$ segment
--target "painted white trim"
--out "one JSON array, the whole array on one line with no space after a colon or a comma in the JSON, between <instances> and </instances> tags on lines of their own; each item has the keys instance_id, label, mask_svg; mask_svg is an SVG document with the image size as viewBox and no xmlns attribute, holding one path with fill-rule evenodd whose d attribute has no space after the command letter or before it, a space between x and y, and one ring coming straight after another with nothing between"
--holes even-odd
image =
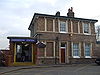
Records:
<instances>
[{"instance_id":1,"label":"painted white trim","mask_svg":"<svg viewBox=\"0 0 100 75\"><path fill-rule=\"evenodd\" d=\"M91 45L90 56L93 56L93 43L91 43Z\"/></svg>"},{"instance_id":2,"label":"painted white trim","mask_svg":"<svg viewBox=\"0 0 100 75\"><path fill-rule=\"evenodd\" d=\"M89 34L91 34L91 26L89 22Z\"/></svg>"},{"instance_id":3,"label":"painted white trim","mask_svg":"<svg viewBox=\"0 0 100 75\"><path fill-rule=\"evenodd\" d=\"M90 44L90 56L85 56L85 45L86 43L82 44L84 45L84 54L85 58L91 58L92 47L92 43L87 43L89 44Z\"/></svg>"},{"instance_id":4,"label":"painted white trim","mask_svg":"<svg viewBox=\"0 0 100 75\"><path fill-rule=\"evenodd\" d=\"M78 21L78 33L80 33L80 21Z\"/></svg>"},{"instance_id":5,"label":"painted white trim","mask_svg":"<svg viewBox=\"0 0 100 75\"><path fill-rule=\"evenodd\" d=\"M71 48L72 52L71 56L73 57L73 42L71 42Z\"/></svg>"},{"instance_id":6,"label":"painted white trim","mask_svg":"<svg viewBox=\"0 0 100 75\"><path fill-rule=\"evenodd\" d=\"M83 33L84 35L84 24L82 20L82 25Z\"/></svg>"},{"instance_id":7,"label":"painted white trim","mask_svg":"<svg viewBox=\"0 0 100 75\"><path fill-rule=\"evenodd\" d=\"M53 43L54 52L53 50L54 54L54 58L56 56L55 53L56 53L55 49L56 51L55 46L55 40Z\"/></svg>"},{"instance_id":8,"label":"painted white trim","mask_svg":"<svg viewBox=\"0 0 100 75\"><path fill-rule=\"evenodd\" d=\"M61 43L59 41L59 63L61 63L61 50L60 49Z\"/></svg>"},{"instance_id":9,"label":"painted white trim","mask_svg":"<svg viewBox=\"0 0 100 75\"><path fill-rule=\"evenodd\" d=\"M61 48L61 42L59 42L59 61L61 64L61 51L60 46Z\"/></svg>"},{"instance_id":10,"label":"painted white trim","mask_svg":"<svg viewBox=\"0 0 100 75\"><path fill-rule=\"evenodd\" d=\"M79 56L74 56L73 53L73 45L74 43L72 41L72 57L75 58L80 58L80 45L81 44L77 43L79 47Z\"/></svg>"},{"instance_id":11,"label":"painted white trim","mask_svg":"<svg viewBox=\"0 0 100 75\"><path fill-rule=\"evenodd\" d=\"M68 28L67 21L66 22L64 21L60 21L59 19L59 32L62 33L67 33L68 32ZM60 31L60 28L61 24L60 26L61 22L64 23L65 23L66 29L66 31Z\"/></svg>"},{"instance_id":12,"label":"painted white trim","mask_svg":"<svg viewBox=\"0 0 100 75\"><path fill-rule=\"evenodd\" d=\"M83 46L84 50L83 48L84 51L84 58L85 56L85 42L84 41Z\"/></svg>"},{"instance_id":13,"label":"painted white trim","mask_svg":"<svg viewBox=\"0 0 100 75\"><path fill-rule=\"evenodd\" d=\"M44 18L45 22L45 31L47 31L47 20L48 19Z\"/></svg>"},{"instance_id":14,"label":"painted white trim","mask_svg":"<svg viewBox=\"0 0 100 75\"><path fill-rule=\"evenodd\" d=\"M73 58L81 58L78 56L73 56Z\"/></svg>"},{"instance_id":15,"label":"painted white trim","mask_svg":"<svg viewBox=\"0 0 100 75\"><path fill-rule=\"evenodd\" d=\"M60 20L58 18L58 29L59 31L57 32L60 32Z\"/></svg>"},{"instance_id":16,"label":"painted white trim","mask_svg":"<svg viewBox=\"0 0 100 75\"><path fill-rule=\"evenodd\" d=\"M65 49L67 47L61 47L59 48Z\"/></svg>"},{"instance_id":17,"label":"painted white trim","mask_svg":"<svg viewBox=\"0 0 100 75\"><path fill-rule=\"evenodd\" d=\"M79 55L81 58L81 42L79 42Z\"/></svg>"},{"instance_id":18,"label":"painted white trim","mask_svg":"<svg viewBox=\"0 0 100 75\"><path fill-rule=\"evenodd\" d=\"M55 19L53 19L53 32L55 32Z\"/></svg>"},{"instance_id":19,"label":"painted white trim","mask_svg":"<svg viewBox=\"0 0 100 75\"><path fill-rule=\"evenodd\" d=\"M66 19L66 33L68 33L68 21Z\"/></svg>"},{"instance_id":20,"label":"painted white trim","mask_svg":"<svg viewBox=\"0 0 100 75\"><path fill-rule=\"evenodd\" d=\"M45 46L44 57L46 57L46 48ZM46 42L45 40L45 44L48 44Z\"/></svg>"},{"instance_id":21,"label":"painted white trim","mask_svg":"<svg viewBox=\"0 0 100 75\"><path fill-rule=\"evenodd\" d=\"M42 57L36 57L39 58L56 58L54 57L46 57L40 56ZM58 58L60 57L55 57Z\"/></svg>"},{"instance_id":22,"label":"painted white trim","mask_svg":"<svg viewBox=\"0 0 100 75\"><path fill-rule=\"evenodd\" d=\"M85 58L93 58L90 56L85 56Z\"/></svg>"},{"instance_id":23,"label":"painted white trim","mask_svg":"<svg viewBox=\"0 0 100 75\"><path fill-rule=\"evenodd\" d=\"M69 47L68 49L69 45L67 40L67 56L69 56Z\"/></svg>"},{"instance_id":24,"label":"painted white trim","mask_svg":"<svg viewBox=\"0 0 100 75\"><path fill-rule=\"evenodd\" d=\"M71 33L73 33L73 22L71 20Z\"/></svg>"},{"instance_id":25,"label":"painted white trim","mask_svg":"<svg viewBox=\"0 0 100 75\"><path fill-rule=\"evenodd\" d=\"M66 47L67 45L66 52L67 52L66 55L66 63L69 63L69 50L68 46L69 48L68 42L67 40L67 44Z\"/></svg>"},{"instance_id":26,"label":"painted white trim","mask_svg":"<svg viewBox=\"0 0 100 75\"><path fill-rule=\"evenodd\" d=\"M56 58L54 57L37 57L40 58Z\"/></svg>"}]
</instances>

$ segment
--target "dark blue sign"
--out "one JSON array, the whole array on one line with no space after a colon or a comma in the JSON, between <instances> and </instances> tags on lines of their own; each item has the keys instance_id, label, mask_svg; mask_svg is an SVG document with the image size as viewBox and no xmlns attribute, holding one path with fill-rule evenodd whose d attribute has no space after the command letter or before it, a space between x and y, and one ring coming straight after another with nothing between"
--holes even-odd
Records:
<instances>
[{"instance_id":1,"label":"dark blue sign","mask_svg":"<svg viewBox=\"0 0 100 75\"><path fill-rule=\"evenodd\" d=\"M46 46L44 43L40 42L37 44L38 49L39 48L45 48Z\"/></svg>"},{"instance_id":2,"label":"dark blue sign","mask_svg":"<svg viewBox=\"0 0 100 75\"><path fill-rule=\"evenodd\" d=\"M12 39L9 41L14 42L32 42L36 43L38 41L35 39Z\"/></svg>"}]
</instances>

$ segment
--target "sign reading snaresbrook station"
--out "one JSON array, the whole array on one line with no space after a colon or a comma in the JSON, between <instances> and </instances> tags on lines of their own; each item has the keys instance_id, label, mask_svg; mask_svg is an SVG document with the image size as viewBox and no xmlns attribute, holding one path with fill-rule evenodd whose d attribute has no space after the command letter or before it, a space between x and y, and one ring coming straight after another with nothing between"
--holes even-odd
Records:
<instances>
[{"instance_id":1,"label":"sign reading snaresbrook station","mask_svg":"<svg viewBox=\"0 0 100 75\"><path fill-rule=\"evenodd\" d=\"M38 41L35 39L12 39L9 41L14 42L32 42L36 43Z\"/></svg>"}]
</instances>

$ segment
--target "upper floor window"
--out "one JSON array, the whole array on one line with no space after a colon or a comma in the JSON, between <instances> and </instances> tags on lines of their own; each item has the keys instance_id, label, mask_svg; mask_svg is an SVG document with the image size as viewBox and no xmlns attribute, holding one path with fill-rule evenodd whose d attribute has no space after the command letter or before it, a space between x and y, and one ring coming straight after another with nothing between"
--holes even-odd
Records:
<instances>
[{"instance_id":1,"label":"upper floor window","mask_svg":"<svg viewBox=\"0 0 100 75\"><path fill-rule=\"evenodd\" d=\"M60 32L62 33L67 32L67 27L66 22L61 21L60 24Z\"/></svg>"},{"instance_id":2,"label":"upper floor window","mask_svg":"<svg viewBox=\"0 0 100 75\"><path fill-rule=\"evenodd\" d=\"M79 43L73 43L73 57L78 58L79 58Z\"/></svg>"},{"instance_id":3,"label":"upper floor window","mask_svg":"<svg viewBox=\"0 0 100 75\"><path fill-rule=\"evenodd\" d=\"M91 33L90 32L90 28L89 30L90 26L89 28L89 23L84 23L83 26L83 32L87 34Z\"/></svg>"}]
</instances>

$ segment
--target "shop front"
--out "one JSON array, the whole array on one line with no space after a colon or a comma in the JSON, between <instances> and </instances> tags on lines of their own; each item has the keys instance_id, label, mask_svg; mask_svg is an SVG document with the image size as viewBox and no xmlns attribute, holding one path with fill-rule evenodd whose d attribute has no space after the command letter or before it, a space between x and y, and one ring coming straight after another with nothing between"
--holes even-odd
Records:
<instances>
[{"instance_id":1,"label":"shop front","mask_svg":"<svg viewBox=\"0 0 100 75\"><path fill-rule=\"evenodd\" d=\"M10 45L10 54L11 56L10 61L10 65L34 65L36 60L36 55L37 55L36 51L37 47L36 46L37 40L33 38L29 37L6 37L9 39Z\"/></svg>"}]
</instances>

